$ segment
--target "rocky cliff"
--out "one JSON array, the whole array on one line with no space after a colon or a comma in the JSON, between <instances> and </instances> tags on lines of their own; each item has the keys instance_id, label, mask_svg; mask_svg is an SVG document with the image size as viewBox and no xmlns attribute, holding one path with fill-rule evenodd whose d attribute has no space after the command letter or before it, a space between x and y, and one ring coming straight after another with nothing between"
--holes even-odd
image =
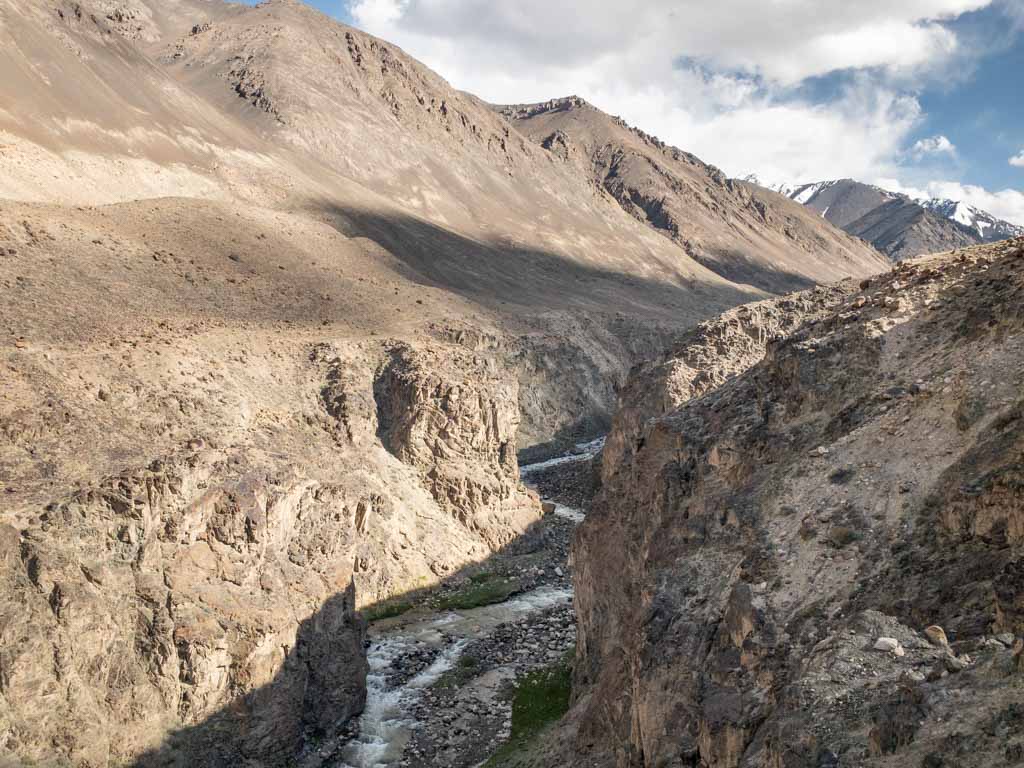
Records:
<instances>
[{"instance_id":1,"label":"rocky cliff","mask_svg":"<svg viewBox=\"0 0 1024 768\"><path fill-rule=\"evenodd\" d=\"M23 757L45 760L59 755L79 765L104 765L138 757L140 764L227 765L245 759L268 765L287 764L310 738L332 737L361 706L366 666L358 607L431 583L515 538L540 516L540 502L519 483L515 447L519 412L516 386L495 380L496 365L453 348L390 344L369 352L318 343L288 363L309 380L296 412L280 412L272 435L236 442L247 427L218 423L224 412L195 403L171 417L172 430L194 435L170 451L154 440L149 463L93 482L42 506L30 501L83 469L75 459L50 446L75 430L83 411L66 401L74 391L58 382L42 396L62 411L54 421L39 421L29 412L9 414L0 422L5 437L51 458L41 477L17 460L17 450L5 451L5 505L24 516L4 527L3 643L11 651L2 657L4 749ZM124 449L145 437L146 424L118 412L135 385L114 380L92 397L111 406L102 428ZM251 374L237 369L235 383L255 394L250 406L265 413L273 399ZM270 366L270 377L283 375L287 365Z\"/></svg>"},{"instance_id":2,"label":"rocky cliff","mask_svg":"<svg viewBox=\"0 0 1024 768\"><path fill-rule=\"evenodd\" d=\"M1020 373L1024 351L1024 241L904 263L858 290L840 290L805 314L796 298L788 334L767 344L765 359L726 381L695 388L684 375L682 393L694 396L663 415L664 364L639 370L626 392L655 391L653 417L637 432L638 417L624 418L618 459L607 457L602 493L574 544L579 624L575 712L577 764L620 766L978 766L1018 764L1024 755L1019 698L1024 679L1020 577L1024 547L1020 476L1024 447ZM676 350L681 372L688 357L707 355L706 332ZM722 368L743 367L727 358Z\"/></svg>"}]
</instances>

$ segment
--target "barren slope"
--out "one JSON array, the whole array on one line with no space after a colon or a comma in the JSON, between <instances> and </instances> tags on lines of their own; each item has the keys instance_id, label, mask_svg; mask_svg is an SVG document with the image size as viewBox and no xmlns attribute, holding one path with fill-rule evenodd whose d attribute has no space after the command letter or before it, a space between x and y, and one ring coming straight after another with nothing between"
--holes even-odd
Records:
<instances>
[{"instance_id":1,"label":"barren slope","mask_svg":"<svg viewBox=\"0 0 1024 768\"><path fill-rule=\"evenodd\" d=\"M837 280L858 271L883 269L883 260L869 246L844 234L785 197L751 184L729 180L717 169L606 114L576 96L538 104L499 107L518 130L570 167L574 167L632 216L676 243L687 255L731 281L750 283L774 292L789 290L824 280Z\"/></svg>"}]
</instances>

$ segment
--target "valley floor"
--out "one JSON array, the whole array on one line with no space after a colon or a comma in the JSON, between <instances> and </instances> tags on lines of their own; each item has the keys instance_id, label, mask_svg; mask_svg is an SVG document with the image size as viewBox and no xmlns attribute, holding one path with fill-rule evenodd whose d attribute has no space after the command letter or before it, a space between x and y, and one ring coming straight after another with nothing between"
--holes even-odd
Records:
<instances>
[{"instance_id":1,"label":"valley floor","mask_svg":"<svg viewBox=\"0 0 1024 768\"><path fill-rule=\"evenodd\" d=\"M547 515L523 537L481 565L463 572L434 592L370 607L368 698L365 711L340 738L325 744L310 738L302 767L375 768L398 766L445 766L449 768L498 767L513 763L519 753L528 752L539 734L568 709L572 659L575 647L575 617L572 607L572 578L567 556L571 537L589 502L588 479L592 471L593 452L602 446L598 442L579 446L565 457L524 468L524 481L536 486L547 499Z\"/></svg>"}]
</instances>

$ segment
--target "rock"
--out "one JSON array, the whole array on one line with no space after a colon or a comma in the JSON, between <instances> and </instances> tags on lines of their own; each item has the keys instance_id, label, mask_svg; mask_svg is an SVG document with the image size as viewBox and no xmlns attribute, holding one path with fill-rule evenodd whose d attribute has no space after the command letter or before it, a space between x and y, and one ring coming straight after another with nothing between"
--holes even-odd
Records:
<instances>
[{"instance_id":1,"label":"rock","mask_svg":"<svg viewBox=\"0 0 1024 768\"><path fill-rule=\"evenodd\" d=\"M1019 262L999 261L997 273L937 256L934 289L944 300L940 311L921 313L918 281L900 274L905 313L898 324L869 310L851 323L838 317L853 297L768 343L763 359L746 368L726 342L717 347L695 333L655 364L637 367L622 389L624 404L605 446L622 445L621 461L604 462L600 492L574 540L572 558L580 636L573 720L579 743L596 744L595 754L637 755L637 764L815 766L819 750L835 733L847 740L837 752L851 764L920 764L922 733L971 768L1002 764L1006 738L991 731L987 715L965 718L963 712L996 713L1016 697L1006 655L982 654L977 675L949 672L971 664L964 657L948 663L938 630L904 624L928 616L965 650L976 648L993 625L1008 629L1024 617L1021 561L1024 533L1019 479L1024 430L1015 383L1024 364L1024 346L1018 345L1024 308ZM910 381L938 382L949 377L951 391L986 392L985 412L999 430L961 429L954 415L961 399L924 388L911 398ZM690 383L718 367L734 366L733 377L703 389ZM837 550L825 528L857 532L856 544ZM844 484L827 480L839 465L857 470ZM842 464L820 459L818 447L829 447ZM752 589L763 577L773 586L767 596ZM736 328L745 328L738 314L727 316Z\"/></svg>"},{"instance_id":2,"label":"rock","mask_svg":"<svg viewBox=\"0 0 1024 768\"><path fill-rule=\"evenodd\" d=\"M960 672L966 669L969 665L969 657L958 657L952 654L950 654L944 658L943 662L947 671L954 673Z\"/></svg>"},{"instance_id":3,"label":"rock","mask_svg":"<svg viewBox=\"0 0 1024 768\"><path fill-rule=\"evenodd\" d=\"M879 637L876 641L873 647L875 650L892 653L895 656L900 657L904 656L905 652L903 648L897 639L888 637Z\"/></svg>"},{"instance_id":4,"label":"rock","mask_svg":"<svg viewBox=\"0 0 1024 768\"><path fill-rule=\"evenodd\" d=\"M942 627L937 625L933 625L928 627L924 630L924 634L932 645L942 648L947 648L949 645L947 637Z\"/></svg>"},{"instance_id":5,"label":"rock","mask_svg":"<svg viewBox=\"0 0 1024 768\"><path fill-rule=\"evenodd\" d=\"M1008 648L1012 648L1016 641L1016 636L1010 632L1006 632L995 635L995 639Z\"/></svg>"},{"instance_id":6,"label":"rock","mask_svg":"<svg viewBox=\"0 0 1024 768\"><path fill-rule=\"evenodd\" d=\"M546 515L553 514L556 509L556 503L549 501L542 501L541 505L543 514Z\"/></svg>"}]
</instances>

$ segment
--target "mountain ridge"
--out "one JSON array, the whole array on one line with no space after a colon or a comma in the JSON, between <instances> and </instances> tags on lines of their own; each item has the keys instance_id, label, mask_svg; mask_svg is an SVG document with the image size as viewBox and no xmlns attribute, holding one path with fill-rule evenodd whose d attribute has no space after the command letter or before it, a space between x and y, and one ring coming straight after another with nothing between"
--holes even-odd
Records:
<instances>
[{"instance_id":1,"label":"mountain ridge","mask_svg":"<svg viewBox=\"0 0 1024 768\"><path fill-rule=\"evenodd\" d=\"M815 220L780 196L763 194L759 188L729 180L721 170L601 110L576 95L533 104L494 106L521 132L567 165L576 167L600 191L610 196L631 216L681 247L688 256L725 278L773 291L796 289L814 281L808 268L827 269L834 280L844 276L845 264L863 263L873 257L855 240L847 239L838 232L820 228Z\"/></svg>"},{"instance_id":2,"label":"mountain ridge","mask_svg":"<svg viewBox=\"0 0 1024 768\"><path fill-rule=\"evenodd\" d=\"M855 236L864 238L896 260L957 247L997 242L1024 235L1024 227L1000 220L986 212L962 202L939 198L921 199L847 178L795 185L762 182L756 175L748 175L744 180L764 186L818 211L826 218ZM840 197L841 212L834 205Z\"/></svg>"}]
</instances>

